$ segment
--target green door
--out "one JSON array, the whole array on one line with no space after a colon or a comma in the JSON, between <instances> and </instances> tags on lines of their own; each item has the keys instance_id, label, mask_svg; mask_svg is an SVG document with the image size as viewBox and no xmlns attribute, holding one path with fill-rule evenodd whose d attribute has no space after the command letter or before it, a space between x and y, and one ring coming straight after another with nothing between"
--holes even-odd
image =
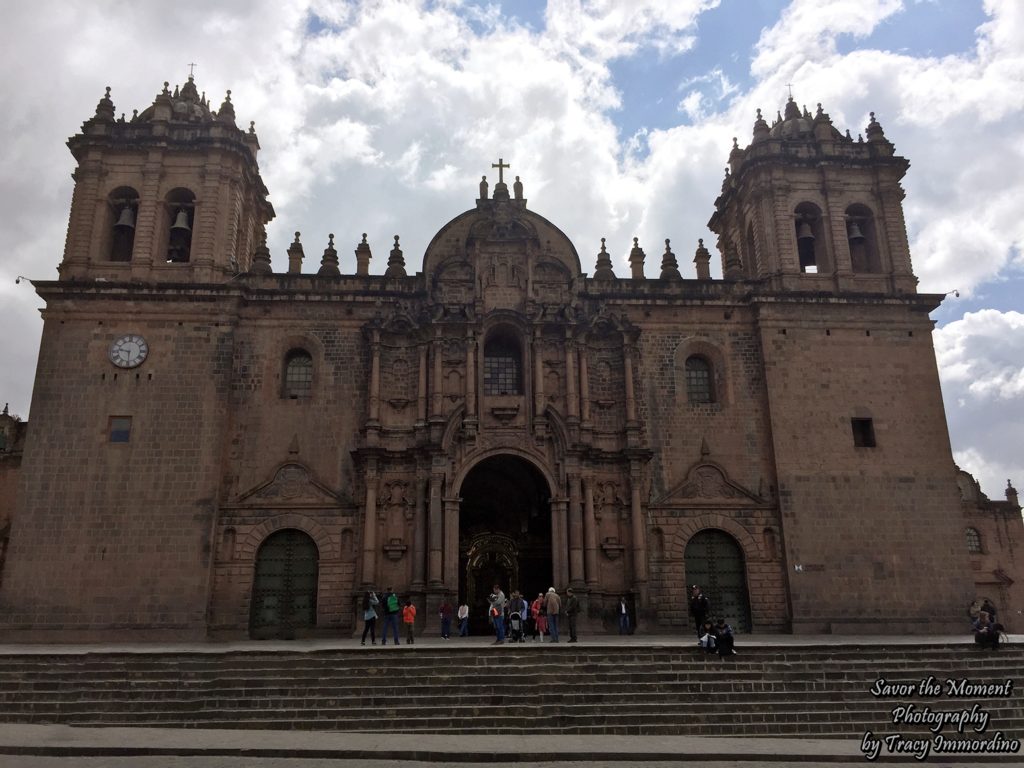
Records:
<instances>
[{"instance_id":1,"label":"green door","mask_svg":"<svg viewBox=\"0 0 1024 768\"><path fill-rule=\"evenodd\" d=\"M699 532L691 538L685 549L686 583L687 601L689 597L689 586L700 585L710 602L712 619L723 618L737 631L751 632L749 599L747 593L744 555L738 543L729 535L719 530L710 529Z\"/></svg>"},{"instance_id":2,"label":"green door","mask_svg":"<svg viewBox=\"0 0 1024 768\"><path fill-rule=\"evenodd\" d=\"M315 542L306 534L298 530L286 529L273 534L264 541L257 552L250 621L250 636L256 639L269 638L290 639L315 625L318 564L318 552Z\"/></svg>"}]
</instances>

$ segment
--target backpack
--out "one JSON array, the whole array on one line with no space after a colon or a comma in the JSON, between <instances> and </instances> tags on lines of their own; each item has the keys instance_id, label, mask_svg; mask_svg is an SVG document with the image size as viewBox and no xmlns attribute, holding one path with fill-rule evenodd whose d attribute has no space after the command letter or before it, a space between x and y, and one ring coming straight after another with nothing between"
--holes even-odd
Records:
<instances>
[{"instance_id":1,"label":"backpack","mask_svg":"<svg viewBox=\"0 0 1024 768\"><path fill-rule=\"evenodd\" d=\"M399 610L399 600L396 594L392 593L387 598L387 602L386 602L388 613L397 613Z\"/></svg>"}]
</instances>

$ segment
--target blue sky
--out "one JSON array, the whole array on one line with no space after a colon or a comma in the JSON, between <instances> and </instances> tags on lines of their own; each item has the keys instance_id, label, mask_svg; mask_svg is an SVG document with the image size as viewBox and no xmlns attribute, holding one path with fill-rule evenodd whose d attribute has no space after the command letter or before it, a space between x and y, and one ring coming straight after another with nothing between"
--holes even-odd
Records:
<instances>
[{"instance_id":1,"label":"blue sky","mask_svg":"<svg viewBox=\"0 0 1024 768\"><path fill-rule=\"evenodd\" d=\"M0 60L7 75L0 133L7 151L0 158L0 237L7 248L0 270L0 306L8 331L0 342L6 364L0 372L0 400L28 416L39 332L39 298L16 275L53 279L63 246L74 164L63 144L91 114L108 84L118 113L148 107L164 80L182 84L194 60L197 83L217 105L229 87L240 125L254 119L261 143L260 168L278 215L267 233L274 264L279 269L294 230L301 230L308 255L318 253L335 232L344 271L354 270L352 250L365 231L376 254L370 271L383 272L391 238L397 232L412 268L439 227L472 204L479 176L501 155L523 179L531 206L567 231L589 272L603 236L622 274L633 236L653 255L667 236L686 271L699 237L714 244L707 226L733 136L746 145L758 106L770 120L784 104L789 82L800 105L822 103L839 129L859 134L874 110L898 152L911 160L903 206L921 291L961 290L934 313L935 339L955 458L998 497L1007 477L1024 484L1024 224L1019 201L1024 198L1024 4L1013 0L760 0L560 0L495 3L482 0L219 0L182 0L170 14L165 6L98 0L41 0L8 8L0 39Z\"/></svg>"}]
</instances>

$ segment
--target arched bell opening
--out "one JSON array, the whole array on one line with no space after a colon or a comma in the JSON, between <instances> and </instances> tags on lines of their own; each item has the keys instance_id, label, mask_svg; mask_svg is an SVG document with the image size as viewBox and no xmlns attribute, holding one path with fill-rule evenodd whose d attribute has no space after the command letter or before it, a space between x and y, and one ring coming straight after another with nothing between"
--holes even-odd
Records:
<instances>
[{"instance_id":1,"label":"arched bell opening","mask_svg":"<svg viewBox=\"0 0 1024 768\"><path fill-rule=\"evenodd\" d=\"M528 601L553 585L551 494L547 483L541 472L525 459L508 454L486 458L470 470L461 486L459 524L460 601L465 601L470 609L470 631L474 634L484 634L490 631L487 618L488 598L494 584L498 584L508 597L518 589Z\"/></svg>"}]
</instances>

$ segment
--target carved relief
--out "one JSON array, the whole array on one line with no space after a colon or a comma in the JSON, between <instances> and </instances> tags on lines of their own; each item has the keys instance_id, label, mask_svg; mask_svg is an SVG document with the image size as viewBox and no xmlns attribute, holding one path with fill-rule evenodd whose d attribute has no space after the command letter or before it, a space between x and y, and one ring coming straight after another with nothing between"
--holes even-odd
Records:
<instances>
[{"instance_id":1,"label":"carved relief","mask_svg":"<svg viewBox=\"0 0 1024 768\"><path fill-rule=\"evenodd\" d=\"M742 496L735 489L728 485L721 471L711 466L701 466L692 473L690 481L678 489L675 495L681 498L700 498L704 499L719 498L737 498Z\"/></svg>"},{"instance_id":2,"label":"carved relief","mask_svg":"<svg viewBox=\"0 0 1024 768\"><path fill-rule=\"evenodd\" d=\"M297 464L286 464L277 471L273 480L269 483L244 496L243 499L249 497L259 501L294 504L325 503L334 504L338 501L333 494L318 485L304 466Z\"/></svg>"},{"instance_id":3,"label":"carved relief","mask_svg":"<svg viewBox=\"0 0 1024 768\"><path fill-rule=\"evenodd\" d=\"M618 487L613 481L597 482L594 491L594 515L596 520L600 520L606 517L613 519L625 508L625 502L619 494Z\"/></svg>"},{"instance_id":4,"label":"carved relief","mask_svg":"<svg viewBox=\"0 0 1024 768\"><path fill-rule=\"evenodd\" d=\"M413 520L415 509L415 503L409 492L408 484L404 481L397 480L384 483L378 506L378 511L380 519L385 519L388 511L397 511L407 520Z\"/></svg>"}]
</instances>

